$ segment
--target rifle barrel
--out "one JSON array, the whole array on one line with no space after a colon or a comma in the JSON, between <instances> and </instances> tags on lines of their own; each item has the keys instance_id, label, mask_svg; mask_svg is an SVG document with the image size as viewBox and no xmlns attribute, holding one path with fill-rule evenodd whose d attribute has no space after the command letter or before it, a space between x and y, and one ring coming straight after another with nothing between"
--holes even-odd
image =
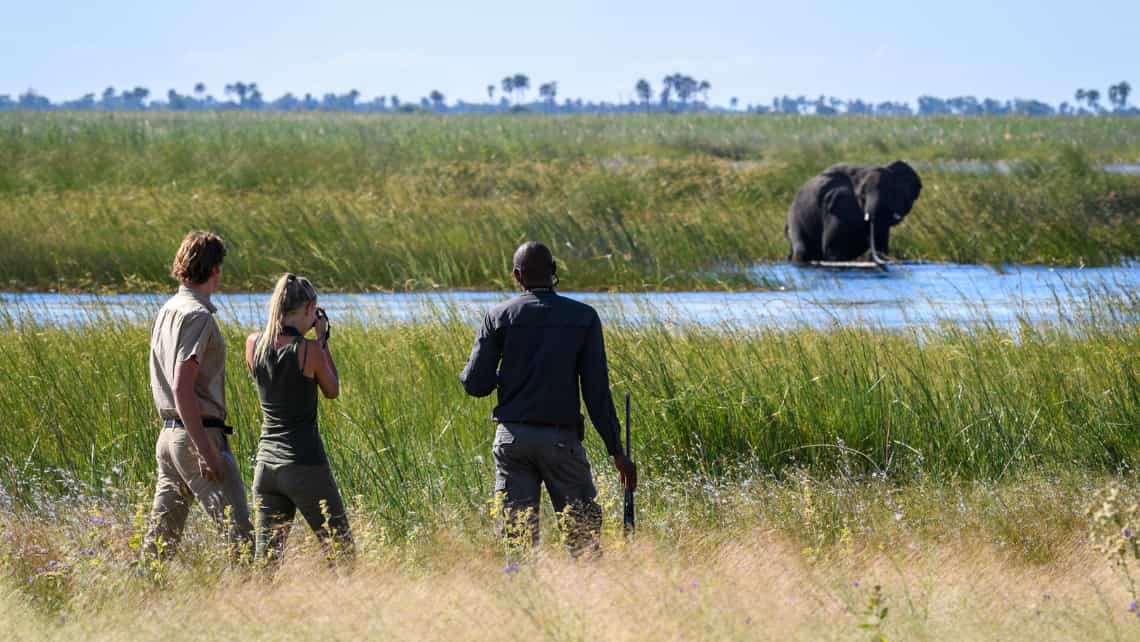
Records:
<instances>
[{"instance_id":1,"label":"rifle barrel","mask_svg":"<svg viewBox=\"0 0 1140 642\"><path fill-rule=\"evenodd\" d=\"M628 486L624 490L624 508L623 512L624 524L624 531L626 535L631 534L635 528L634 492ZM631 457L631 437L630 433L631 415L631 398L628 391L625 396L626 407L625 442L625 452L627 459Z\"/></svg>"}]
</instances>

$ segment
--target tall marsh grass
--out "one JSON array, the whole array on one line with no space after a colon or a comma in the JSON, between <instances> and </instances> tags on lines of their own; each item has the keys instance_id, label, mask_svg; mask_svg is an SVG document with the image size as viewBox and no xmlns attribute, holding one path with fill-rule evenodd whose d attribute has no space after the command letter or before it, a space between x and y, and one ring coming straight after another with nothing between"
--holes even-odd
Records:
<instances>
[{"instance_id":1,"label":"tall marsh grass","mask_svg":"<svg viewBox=\"0 0 1140 642\"><path fill-rule=\"evenodd\" d=\"M1073 469L1109 472L1136 466L1140 439L1140 325L1108 320L1069 327L1024 326L1015 334L1003 329L946 327L907 334L858 329L759 331L612 326L606 332L615 394L633 393L636 448L651 499L665 480L696 474L709 478L781 475L800 466L861 477L997 480L1024 472ZM322 405L322 431L343 489L377 511L392 532L405 533L453 519L455 513L478 511L491 490L491 401L466 398L456 379L473 340L470 327L456 320L409 325L339 326L333 346L343 378L341 399ZM153 474L154 413L146 372L148 327L109 321L100 327L6 326L0 333L0 449L5 459L0 481L17 500L28 496L25 472L36 472L37 486L64 477L93 488L114 484L148 484ZM239 359L240 332L231 327L228 396L237 452L248 475L260 420L255 391ZM610 472L598 438L588 429L587 445L601 472Z\"/></svg>"},{"instance_id":2,"label":"tall marsh grass","mask_svg":"<svg viewBox=\"0 0 1140 642\"><path fill-rule=\"evenodd\" d=\"M945 159L1022 159L1013 175L975 175L923 168L924 191L913 214L892 238L892 252L902 258L977 263L1108 264L1135 257L1140 246L1140 178L1101 173L1099 162L1136 160L1140 127L1130 119L751 118L742 116L498 117L201 114L197 115L3 114L0 125L0 287L15 289L154 290L163 287L167 265L182 233L196 227L217 230L232 244L226 279L236 289L263 290L285 263L308 272L328 274L328 286L343 290L419 290L437 287L494 288L504 285L508 254L523 240L536 237L552 244L568 281L580 289L755 288L735 270L759 260L782 260L788 252L783 230L787 207L803 182L833 162L939 161Z\"/></svg>"}]
</instances>

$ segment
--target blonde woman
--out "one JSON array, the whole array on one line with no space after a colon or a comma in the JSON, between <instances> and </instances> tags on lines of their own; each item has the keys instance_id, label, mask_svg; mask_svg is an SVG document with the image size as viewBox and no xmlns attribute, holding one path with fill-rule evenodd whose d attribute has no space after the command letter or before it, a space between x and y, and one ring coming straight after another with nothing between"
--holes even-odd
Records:
<instances>
[{"instance_id":1,"label":"blonde woman","mask_svg":"<svg viewBox=\"0 0 1140 642\"><path fill-rule=\"evenodd\" d=\"M259 559L280 557L294 517L298 509L323 544L337 543L343 553L351 552L352 541L343 501L333 477L318 429L317 408L317 389L329 400L339 396L339 377L329 345L329 323L324 311L317 306L317 291L307 278L285 273L277 282L269 303L268 318L264 331L250 335L246 343L246 362L257 385L263 420L253 485L256 519L255 551ZM315 329L316 340L304 337L311 329Z\"/></svg>"}]
</instances>

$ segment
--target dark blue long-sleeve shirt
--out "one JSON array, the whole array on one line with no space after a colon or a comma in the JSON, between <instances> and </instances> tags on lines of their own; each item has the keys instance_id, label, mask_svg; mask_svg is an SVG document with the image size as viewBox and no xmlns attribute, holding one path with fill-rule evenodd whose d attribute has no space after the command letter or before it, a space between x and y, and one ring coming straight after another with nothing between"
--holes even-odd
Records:
<instances>
[{"instance_id":1,"label":"dark blue long-sleeve shirt","mask_svg":"<svg viewBox=\"0 0 1140 642\"><path fill-rule=\"evenodd\" d=\"M576 426L582 435L583 418L579 410L583 399L591 420L611 455L621 454L620 428L609 388L608 371L601 322L595 310L586 304L563 297L548 289L529 290L493 308L486 316L477 334L472 352L460 378L468 394L479 397L498 391L498 403L493 412L493 419L500 423L516 422L549 425Z\"/></svg>"}]
</instances>

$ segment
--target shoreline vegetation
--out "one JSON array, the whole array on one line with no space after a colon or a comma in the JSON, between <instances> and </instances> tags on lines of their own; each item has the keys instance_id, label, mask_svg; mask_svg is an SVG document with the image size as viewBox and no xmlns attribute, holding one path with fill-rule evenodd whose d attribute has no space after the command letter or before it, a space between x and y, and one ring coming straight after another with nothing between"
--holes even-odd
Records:
<instances>
[{"instance_id":1,"label":"shoreline vegetation","mask_svg":"<svg viewBox=\"0 0 1140 642\"><path fill-rule=\"evenodd\" d=\"M750 282L741 271L756 262L783 260L788 250L782 231L788 205L803 182L835 161L882 163L898 158L935 165L921 172L925 188L913 212L892 236L892 250L899 259L993 264L1112 265L1135 258L1140 242L1140 177L1102 172L1100 164L1140 160L1140 120L1105 118L816 117L700 115L515 117L508 115L437 116L326 114L0 113L0 240L7 249L0 257L1 288L17 291L138 292L164 290L173 243L191 227L220 232L232 250L226 264L227 289L263 291L284 267L321 276L324 291L399 291L508 288L509 251L525 238L543 238L554 248L564 281L576 290L747 290L776 285ZM938 171L936 162L1016 160L1009 175Z\"/></svg>"},{"instance_id":2,"label":"shoreline vegetation","mask_svg":"<svg viewBox=\"0 0 1140 642\"><path fill-rule=\"evenodd\" d=\"M1076 470L1107 474L1136 467L1140 445L1140 326L1136 299L1103 298L1099 314L1064 325L1023 324L1017 329L948 326L902 332L852 328L778 330L686 329L613 325L606 329L613 391L633 393L638 457L649 479L774 475L803 466L818 473L909 480L998 480L1024 473ZM491 470L487 451L492 401L467 399L456 380L473 338L469 324L454 320L372 327L351 323L337 324L336 355L344 375L342 400L322 413L322 431L346 496L362 495L368 505L384 512L394 533L427 527L438 504L473 509L490 493ZM130 485L149 483L153 470L154 415L144 360L150 330L144 322L76 328L8 324L0 330L0 386L9 392L0 399L0 451L7 460L0 482L15 502L35 497L39 483L65 492L66 479L100 489L105 478ZM256 394L236 352L231 350L227 394L235 445L246 474L260 428ZM605 462L596 437L585 441L594 461ZM229 345L241 345L242 329L226 328ZM44 472L30 488L17 470Z\"/></svg>"}]
</instances>

